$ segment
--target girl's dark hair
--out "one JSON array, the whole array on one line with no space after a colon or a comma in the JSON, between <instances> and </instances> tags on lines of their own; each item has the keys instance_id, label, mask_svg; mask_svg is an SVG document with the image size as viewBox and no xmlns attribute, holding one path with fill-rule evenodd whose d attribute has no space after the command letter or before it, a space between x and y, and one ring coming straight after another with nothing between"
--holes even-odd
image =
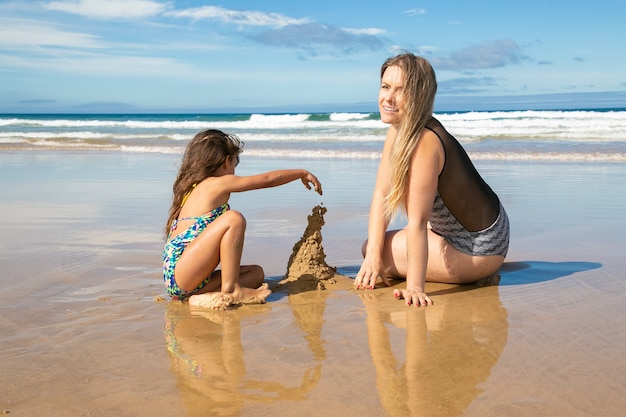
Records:
<instances>
[{"instance_id":1,"label":"girl's dark hair","mask_svg":"<svg viewBox=\"0 0 626 417\"><path fill-rule=\"evenodd\" d=\"M194 185L199 183L206 178L213 176L220 166L225 162L226 158L234 156L238 158L243 149L244 144L236 135L228 134L216 129L209 129L197 133L191 141L187 144L179 171L173 185L173 200L169 212L169 217L165 229L165 237L169 235L171 224L179 215L185 195L193 189Z\"/></svg>"}]
</instances>

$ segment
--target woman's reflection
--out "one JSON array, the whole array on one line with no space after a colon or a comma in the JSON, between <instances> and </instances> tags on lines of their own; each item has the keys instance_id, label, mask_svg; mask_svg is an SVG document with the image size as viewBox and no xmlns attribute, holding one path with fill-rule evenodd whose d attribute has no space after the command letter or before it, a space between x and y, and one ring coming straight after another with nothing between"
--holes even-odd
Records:
<instances>
[{"instance_id":1,"label":"woman's reflection","mask_svg":"<svg viewBox=\"0 0 626 417\"><path fill-rule=\"evenodd\" d=\"M508 330L507 313L500 301L497 286L446 287L444 283L430 288L441 288L432 292L432 296L445 293L445 297L436 297L436 305L425 308L408 308L401 302L390 304L382 302L381 296L374 293L361 296L366 309L369 346L377 376L376 385L383 406L389 416L458 416L480 393L479 383L487 379L492 368L496 364L506 342ZM404 352L392 345L392 340L405 340ZM399 329L405 333L406 337L398 337Z\"/></svg>"}]
</instances>

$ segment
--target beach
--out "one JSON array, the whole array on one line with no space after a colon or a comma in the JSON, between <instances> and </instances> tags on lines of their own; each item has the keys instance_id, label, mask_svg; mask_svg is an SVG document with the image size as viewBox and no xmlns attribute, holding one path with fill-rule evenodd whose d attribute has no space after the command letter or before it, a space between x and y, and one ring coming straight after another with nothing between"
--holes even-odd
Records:
<instances>
[{"instance_id":1,"label":"beach","mask_svg":"<svg viewBox=\"0 0 626 417\"><path fill-rule=\"evenodd\" d=\"M462 286L428 283L426 289L435 304L426 308L408 307L392 296L393 287L364 292L352 290L351 280L358 271L377 165L376 158L291 157L245 150L236 173L244 175L280 168L305 167L318 176L324 187L323 197L307 190L299 183L231 196L231 206L243 213L248 222L243 263L262 265L272 286L284 277L293 246L301 237L312 209L320 204L327 209L322 230L326 262L346 278L319 290L291 293L275 291L264 305L247 305L224 311L199 310L168 298L163 284L161 260L164 227L171 196L171 186L181 157L178 143L172 152L128 152L117 149L23 149L13 145L0 149L0 215L4 220L0 257L3 267L0 300L0 412L15 416L347 416L621 416L626 407L625 292L626 164L606 158L477 158L476 167L502 200L511 221L511 246L498 281ZM607 143L601 152L611 153Z\"/></svg>"}]
</instances>

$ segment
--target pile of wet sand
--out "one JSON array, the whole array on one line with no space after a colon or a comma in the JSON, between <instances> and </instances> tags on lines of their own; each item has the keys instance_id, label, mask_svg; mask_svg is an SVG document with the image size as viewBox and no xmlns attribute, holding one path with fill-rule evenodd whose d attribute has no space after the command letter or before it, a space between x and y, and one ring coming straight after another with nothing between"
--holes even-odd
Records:
<instances>
[{"instance_id":1,"label":"pile of wet sand","mask_svg":"<svg viewBox=\"0 0 626 417\"><path fill-rule=\"evenodd\" d=\"M326 284L335 284L340 280L347 285L351 282L350 278L338 274L335 267L331 267L326 263L324 249L322 245L322 235L321 230L324 223L324 215L328 210L319 204L312 209L312 214L307 217L308 223L302 237L294 246L288 262L287 272L284 278L278 282L273 290L292 294L315 290L326 290ZM217 310L224 310L236 305L247 304L262 304L266 302L264 298L254 297L250 299L236 302L231 295L217 292L193 295L189 299L190 306ZM268 284L264 283L262 288L268 289Z\"/></svg>"},{"instance_id":2,"label":"pile of wet sand","mask_svg":"<svg viewBox=\"0 0 626 417\"><path fill-rule=\"evenodd\" d=\"M326 284L334 284L339 280L350 279L337 273L336 267L330 267L326 262L326 257L322 243L322 227L325 223L324 216L328 209L318 204L312 210L312 214L307 217L308 224L301 238L294 246L288 262L286 275L276 286L276 291L283 291L292 293L305 291L326 289Z\"/></svg>"}]
</instances>

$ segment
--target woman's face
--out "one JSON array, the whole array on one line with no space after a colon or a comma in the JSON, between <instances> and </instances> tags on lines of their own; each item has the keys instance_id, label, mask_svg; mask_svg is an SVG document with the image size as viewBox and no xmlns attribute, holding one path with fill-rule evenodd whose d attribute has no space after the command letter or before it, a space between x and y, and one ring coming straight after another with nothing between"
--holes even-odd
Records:
<instances>
[{"instance_id":1,"label":"woman's face","mask_svg":"<svg viewBox=\"0 0 626 417\"><path fill-rule=\"evenodd\" d=\"M398 126L404 116L403 105L403 99L405 78L402 69L397 66L390 66L384 72L381 80L381 84L378 97L378 102L381 119L384 123Z\"/></svg>"}]
</instances>

